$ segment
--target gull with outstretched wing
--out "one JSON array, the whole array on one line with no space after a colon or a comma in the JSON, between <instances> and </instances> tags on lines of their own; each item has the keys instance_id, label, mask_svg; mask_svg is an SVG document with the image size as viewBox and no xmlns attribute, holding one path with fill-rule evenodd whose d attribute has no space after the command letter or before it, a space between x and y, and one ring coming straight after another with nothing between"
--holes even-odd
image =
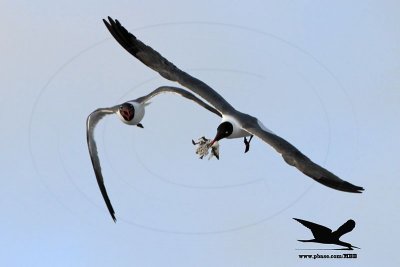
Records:
<instances>
[{"instance_id":1,"label":"gull with outstretched wing","mask_svg":"<svg viewBox=\"0 0 400 267\"><path fill-rule=\"evenodd\" d=\"M119 21L108 17L108 20L103 20L106 26L112 35L120 45L136 58L149 67L157 72L163 77L169 80L177 82L201 97L222 114L222 120L217 129L217 133L211 144L224 138L244 138L245 148L246 153L249 149L249 145L252 137L255 135L274 148L277 152L281 154L286 163L295 167L303 173L318 182L331 188L342 191L356 193L361 193L364 189L341 179L331 172L315 163L302 153L298 149L288 142L267 128L256 118L247 114L238 111L233 107L218 93L208 85L178 68L159 53L139 40L122 26ZM249 141L246 137L250 137Z\"/></svg>"},{"instance_id":2,"label":"gull with outstretched wing","mask_svg":"<svg viewBox=\"0 0 400 267\"><path fill-rule=\"evenodd\" d=\"M140 123L145 114L145 107L150 99L161 93L174 93L195 102L209 111L220 117L222 116L217 110L205 103L189 92L180 88L168 86L162 86L145 96L108 108L99 108L92 112L87 118L86 124L87 132L87 143L92 164L99 187L110 214L113 220L116 221L115 213L105 187L103 176L101 171L101 167L94 135L95 128L99 121L106 115L117 114L121 121L129 125L135 125L142 128L144 126Z\"/></svg>"}]
</instances>

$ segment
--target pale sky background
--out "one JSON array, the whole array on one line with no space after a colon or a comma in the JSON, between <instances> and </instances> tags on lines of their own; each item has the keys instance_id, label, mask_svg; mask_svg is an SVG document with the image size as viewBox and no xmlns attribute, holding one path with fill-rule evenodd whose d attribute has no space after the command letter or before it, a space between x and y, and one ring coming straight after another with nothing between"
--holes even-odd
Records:
<instances>
[{"instance_id":1,"label":"pale sky background","mask_svg":"<svg viewBox=\"0 0 400 267\"><path fill-rule=\"evenodd\" d=\"M400 259L397 252L400 220L399 180L400 92L400 6L398 1L249 1L107 1L26 1L0 2L0 48L1 131L0 242L0 258L3 266L354 266L400 266ZM238 109L256 116L269 128L289 141L311 158L346 180L367 189L363 194L348 194L322 186L286 164L276 152L259 140L253 139L250 152L245 155L242 140L224 140L220 143L221 160L198 160L190 139L202 136L213 137L220 119L190 102L173 95L158 96L147 109L143 122L145 129L123 125L115 116L104 119L99 125L96 134L106 185L119 222L112 223L97 185L86 146L85 119L97 107L106 107L142 96L161 85L171 84L128 54L114 41L101 20L108 16L119 19L125 27L181 68L209 84ZM295 240L311 238L311 232L295 221L293 217L313 221L335 229L351 217L357 222L356 228L342 239L358 247L358 259L300 260L298 254L334 254L342 251L300 249L336 247L300 243Z\"/></svg>"}]
</instances>

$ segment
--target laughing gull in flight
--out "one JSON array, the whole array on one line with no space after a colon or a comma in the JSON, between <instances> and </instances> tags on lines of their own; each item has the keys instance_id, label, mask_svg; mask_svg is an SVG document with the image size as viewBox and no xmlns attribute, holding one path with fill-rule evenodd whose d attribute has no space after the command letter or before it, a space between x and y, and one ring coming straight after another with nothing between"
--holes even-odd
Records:
<instances>
[{"instance_id":1,"label":"laughing gull in flight","mask_svg":"<svg viewBox=\"0 0 400 267\"><path fill-rule=\"evenodd\" d=\"M100 161L98 155L96 143L94 137L94 131L97 124L104 116L112 114L117 114L121 121L129 125L135 125L142 128L144 126L140 123L145 114L145 107L150 99L161 93L174 93L193 101L210 111L221 117L222 115L215 109L202 101L188 91L176 87L166 86L162 86L145 96L108 108L99 108L92 112L87 118L86 124L87 130L87 142L92 164L100 190L111 216L115 222L116 220L115 213L105 187L104 180L102 175Z\"/></svg>"},{"instance_id":2,"label":"laughing gull in flight","mask_svg":"<svg viewBox=\"0 0 400 267\"><path fill-rule=\"evenodd\" d=\"M165 58L159 53L139 40L122 26L119 21L108 17L108 21L103 19L103 21L110 32L119 44L131 54L143 63L160 74L163 77L169 80L177 82L201 97L222 114L222 120L217 129L217 133L213 141L218 141L224 138L239 138L244 137L247 151L252 136L255 135L274 148L277 152L281 154L286 163L296 168L319 183L334 189L347 192L361 193L364 189L341 179L334 174L322 167L312 161L295 147L288 142L265 127L257 118L241 112L232 107L220 94L203 82L181 70ZM245 139L250 135L250 140Z\"/></svg>"}]
</instances>

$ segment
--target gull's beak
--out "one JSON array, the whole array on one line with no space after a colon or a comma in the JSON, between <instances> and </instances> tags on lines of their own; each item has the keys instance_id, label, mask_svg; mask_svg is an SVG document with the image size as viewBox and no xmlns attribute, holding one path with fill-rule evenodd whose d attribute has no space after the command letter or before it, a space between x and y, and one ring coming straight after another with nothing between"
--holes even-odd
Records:
<instances>
[{"instance_id":1,"label":"gull's beak","mask_svg":"<svg viewBox=\"0 0 400 267\"><path fill-rule=\"evenodd\" d=\"M215 137L210 144L210 148L215 142L217 142L223 138L222 133L221 131L217 131L217 133Z\"/></svg>"}]
</instances>

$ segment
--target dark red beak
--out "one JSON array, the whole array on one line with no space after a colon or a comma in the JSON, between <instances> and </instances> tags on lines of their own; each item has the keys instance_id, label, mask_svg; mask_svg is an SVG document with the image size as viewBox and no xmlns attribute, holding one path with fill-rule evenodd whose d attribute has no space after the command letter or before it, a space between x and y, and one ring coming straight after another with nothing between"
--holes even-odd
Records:
<instances>
[{"instance_id":1,"label":"dark red beak","mask_svg":"<svg viewBox=\"0 0 400 267\"><path fill-rule=\"evenodd\" d=\"M215 137L210 144L210 147L216 142L222 139L222 135L221 132L217 131L217 133Z\"/></svg>"}]
</instances>

